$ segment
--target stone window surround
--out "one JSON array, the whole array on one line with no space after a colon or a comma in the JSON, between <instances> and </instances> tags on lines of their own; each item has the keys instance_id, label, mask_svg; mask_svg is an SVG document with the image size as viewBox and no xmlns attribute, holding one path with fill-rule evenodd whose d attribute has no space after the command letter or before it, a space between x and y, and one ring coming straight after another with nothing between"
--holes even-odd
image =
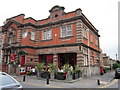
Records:
<instances>
[{"instance_id":1,"label":"stone window surround","mask_svg":"<svg viewBox=\"0 0 120 90\"><path fill-rule=\"evenodd\" d=\"M62 25L60 28L60 35L61 33L60 38L70 37L74 35L73 34L72 25L68 24L69 25ZM66 31L66 35L64 36L62 36L62 27L65 27ZM68 35L68 26L72 27L71 28L71 35ZM69 31L70 31L70 30L69 29Z\"/></svg>"},{"instance_id":2,"label":"stone window surround","mask_svg":"<svg viewBox=\"0 0 120 90\"><path fill-rule=\"evenodd\" d=\"M42 41L51 40L52 39L52 29L46 29L42 31ZM50 37L47 37L48 36L48 34L50 34ZM47 33L45 34L45 32ZM50 32L49 31L50 31ZM48 32L49 32L49 33Z\"/></svg>"},{"instance_id":3,"label":"stone window surround","mask_svg":"<svg viewBox=\"0 0 120 90\"><path fill-rule=\"evenodd\" d=\"M30 40L34 41L35 39L35 32L33 31L32 30Z\"/></svg>"}]
</instances>

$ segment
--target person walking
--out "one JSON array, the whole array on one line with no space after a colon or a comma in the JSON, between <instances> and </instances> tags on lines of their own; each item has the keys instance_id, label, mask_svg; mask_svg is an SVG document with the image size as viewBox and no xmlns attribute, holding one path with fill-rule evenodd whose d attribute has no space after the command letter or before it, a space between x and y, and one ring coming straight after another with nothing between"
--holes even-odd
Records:
<instances>
[{"instance_id":1,"label":"person walking","mask_svg":"<svg viewBox=\"0 0 120 90\"><path fill-rule=\"evenodd\" d=\"M32 75L35 75L35 68L32 68Z\"/></svg>"}]
</instances>

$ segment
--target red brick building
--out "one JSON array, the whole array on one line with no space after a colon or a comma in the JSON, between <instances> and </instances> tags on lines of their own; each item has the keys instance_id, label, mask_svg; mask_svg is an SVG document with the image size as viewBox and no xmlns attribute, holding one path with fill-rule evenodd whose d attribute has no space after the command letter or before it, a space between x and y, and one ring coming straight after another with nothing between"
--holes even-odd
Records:
<instances>
[{"instance_id":1,"label":"red brick building","mask_svg":"<svg viewBox=\"0 0 120 90\"><path fill-rule=\"evenodd\" d=\"M99 54L100 56L99 36L98 31L91 23L82 12L80 8L68 13L64 12L64 7L59 6L55 5L52 9L49 10L50 14L47 19L40 20L36 20L30 17L28 18L24 18L25 16L26 15L22 14L6 19L6 21L4 25L2 30L3 34L3 43L4 41L3 48L3 64L9 64L13 61L14 66L15 65L28 66L34 66L39 62L45 62L46 64L50 63L54 63L58 64L58 68L59 68L65 64L70 64L74 67L77 63L77 65L81 65L83 68L84 75L88 75L89 73L87 72L91 72L93 74L98 73L100 72L94 72L95 70L99 71L100 59Z\"/></svg>"},{"instance_id":2,"label":"red brick building","mask_svg":"<svg viewBox=\"0 0 120 90\"><path fill-rule=\"evenodd\" d=\"M1 68L2 64L2 27L0 27L0 71L2 71L2 66Z\"/></svg>"}]
</instances>

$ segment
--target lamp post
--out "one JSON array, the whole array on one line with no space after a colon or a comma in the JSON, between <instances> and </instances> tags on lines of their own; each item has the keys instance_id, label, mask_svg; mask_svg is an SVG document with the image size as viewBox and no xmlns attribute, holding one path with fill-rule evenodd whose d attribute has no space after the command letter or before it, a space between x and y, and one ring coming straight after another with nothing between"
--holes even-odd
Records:
<instances>
[{"instance_id":1,"label":"lamp post","mask_svg":"<svg viewBox=\"0 0 120 90\"><path fill-rule=\"evenodd\" d=\"M117 60L117 53L116 55L116 62Z\"/></svg>"}]
</instances>

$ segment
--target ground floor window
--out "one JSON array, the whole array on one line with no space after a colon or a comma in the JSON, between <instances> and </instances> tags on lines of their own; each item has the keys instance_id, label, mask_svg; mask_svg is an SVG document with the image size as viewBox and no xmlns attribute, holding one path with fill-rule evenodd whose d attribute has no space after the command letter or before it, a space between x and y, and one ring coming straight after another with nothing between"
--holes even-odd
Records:
<instances>
[{"instance_id":1,"label":"ground floor window","mask_svg":"<svg viewBox=\"0 0 120 90\"><path fill-rule=\"evenodd\" d=\"M39 55L39 62L45 63L45 65L48 65L49 63L53 63L53 54L45 55L46 54L42 55Z\"/></svg>"},{"instance_id":2,"label":"ground floor window","mask_svg":"<svg viewBox=\"0 0 120 90\"><path fill-rule=\"evenodd\" d=\"M84 64L85 66L88 65L88 55L84 55Z\"/></svg>"}]
</instances>

